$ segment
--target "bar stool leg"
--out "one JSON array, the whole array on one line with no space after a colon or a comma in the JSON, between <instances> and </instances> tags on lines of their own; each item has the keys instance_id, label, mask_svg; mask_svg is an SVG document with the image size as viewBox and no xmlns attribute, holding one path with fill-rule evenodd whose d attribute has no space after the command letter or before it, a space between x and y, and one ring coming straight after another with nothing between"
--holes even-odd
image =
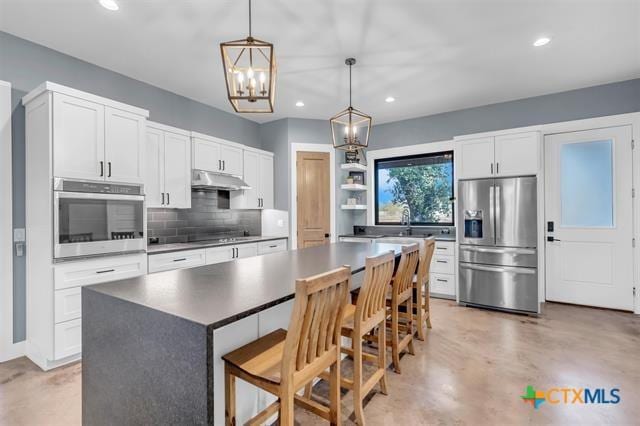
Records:
<instances>
[{"instance_id":1,"label":"bar stool leg","mask_svg":"<svg viewBox=\"0 0 640 426\"><path fill-rule=\"evenodd\" d=\"M362 378L363 368L362 345L362 339L354 335L353 343L354 357L353 361L354 365L353 391L354 409L357 423L361 426L365 424L362 404L364 396L362 394L363 376Z\"/></svg>"},{"instance_id":2,"label":"bar stool leg","mask_svg":"<svg viewBox=\"0 0 640 426\"><path fill-rule=\"evenodd\" d=\"M408 344L407 348L410 355L415 355L413 340L414 329L413 328L413 318L412 311L413 307L412 298L408 298L406 304L407 313L411 313L407 317L407 332L411 337Z\"/></svg>"},{"instance_id":3,"label":"bar stool leg","mask_svg":"<svg viewBox=\"0 0 640 426\"><path fill-rule=\"evenodd\" d=\"M235 426L236 422L236 415L235 411L236 405L236 389L235 382L236 378L230 373L228 365L225 364L225 422L226 426Z\"/></svg>"},{"instance_id":4,"label":"bar stool leg","mask_svg":"<svg viewBox=\"0 0 640 426\"><path fill-rule=\"evenodd\" d=\"M340 354L338 354L338 359L330 368L329 391L331 426L341 424L340 390Z\"/></svg>"},{"instance_id":5,"label":"bar stool leg","mask_svg":"<svg viewBox=\"0 0 640 426\"><path fill-rule=\"evenodd\" d=\"M385 320L379 325L378 338L378 368L383 369L383 375L380 381L381 394L388 395L386 377L387 379L386 372L386 329Z\"/></svg>"},{"instance_id":6,"label":"bar stool leg","mask_svg":"<svg viewBox=\"0 0 640 426\"><path fill-rule=\"evenodd\" d=\"M285 390L281 395L280 402L279 421L279 425L284 426L294 426L294 392L290 392Z\"/></svg>"},{"instance_id":7,"label":"bar stool leg","mask_svg":"<svg viewBox=\"0 0 640 426\"><path fill-rule=\"evenodd\" d=\"M392 345L392 359L394 371L399 374L401 373L399 351L399 318L398 305L392 307L391 324L391 329L392 337L391 335Z\"/></svg>"}]
</instances>

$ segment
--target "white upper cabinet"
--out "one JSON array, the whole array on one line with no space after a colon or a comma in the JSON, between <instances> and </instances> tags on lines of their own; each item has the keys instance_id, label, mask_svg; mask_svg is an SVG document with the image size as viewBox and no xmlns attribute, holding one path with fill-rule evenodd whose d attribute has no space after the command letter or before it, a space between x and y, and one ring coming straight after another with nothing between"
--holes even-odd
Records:
<instances>
[{"instance_id":1,"label":"white upper cabinet","mask_svg":"<svg viewBox=\"0 0 640 426\"><path fill-rule=\"evenodd\" d=\"M239 176L243 176L243 150L241 145L193 132L192 134L193 146L193 168L196 169Z\"/></svg>"},{"instance_id":2,"label":"white upper cabinet","mask_svg":"<svg viewBox=\"0 0 640 426\"><path fill-rule=\"evenodd\" d=\"M475 139L462 141L458 150L459 162L459 167L457 171L458 178L462 179L492 176L494 172L493 168L494 158L494 137Z\"/></svg>"},{"instance_id":3,"label":"white upper cabinet","mask_svg":"<svg viewBox=\"0 0 640 426\"><path fill-rule=\"evenodd\" d=\"M539 142L540 138L538 132L526 132L463 140L459 141L458 155L458 167L457 174L459 179L465 179L491 177L500 177L537 174L539 169Z\"/></svg>"},{"instance_id":4,"label":"white upper cabinet","mask_svg":"<svg viewBox=\"0 0 640 426\"><path fill-rule=\"evenodd\" d=\"M105 143L105 124L104 120L105 106L92 102L58 93L53 94L53 152L54 156L53 163L54 176L92 180L104 180L105 174L104 149Z\"/></svg>"},{"instance_id":5,"label":"white upper cabinet","mask_svg":"<svg viewBox=\"0 0 640 426\"><path fill-rule=\"evenodd\" d=\"M155 123L149 123L147 130L146 153L146 169L145 188L147 207L182 208L191 208L191 140L188 132Z\"/></svg>"},{"instance_id":6,"label":"white upper cabinet","mask_svg":"<svg viewBox=\"0 0 640 426\"><path fill-rule=\"evenodd\" d=\"M44 84L26 97L34 97L43 92L52 91L53 106L51 113L52 117L53 175L57 177L86 180L126 183L142 183L144 179L144 147L147 112L143 110L93 95L50 83Z\"/></svg>"},{"instance_id":7,"label":"white upper cabinet","mask_svg":"<svg viewBox=\"0 0 640 426\"><path fill-rule=\"evenodd\" d=\"M105 149L106 171L106 180L115 182L130 183L144 183L144 163L143 156L146 125L146 119L139 115L106 106L105 113Z\"/></svg>"},{"instance_id":8,"label":"white upper cabinet","mask_svg":"<svg viewBox=\"0 0 640 426\"><path fill-rule=\"evenodd\" d=\"M269 153L255 150L244 150L244 172L243 179L252 189L231 192L231 209L252 209L273 208L274 204L274 168L273 155Z\"/></svg>"},{"instance_id":9,"label":"white upper cabinet","mask_svg":"<svg viewBox=\"0 0 640 426\"><path fill-rule=\"evenodd\" d=\"M533 175L538 173L539 165L539 134L536 132L523 133L499 136L495 136L495 159L496 175L501 176Z\"/></svg>"}]
</instances>

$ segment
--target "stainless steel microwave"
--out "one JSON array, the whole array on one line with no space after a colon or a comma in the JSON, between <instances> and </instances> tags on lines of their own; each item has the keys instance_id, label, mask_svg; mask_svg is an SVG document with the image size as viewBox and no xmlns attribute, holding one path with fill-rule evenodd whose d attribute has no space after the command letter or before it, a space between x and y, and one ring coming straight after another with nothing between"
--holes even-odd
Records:
<instances>
[{"instance_id":1,"label":"stainless steel microwave","mask_svg":"<svg viewBox=\"0 0 640 426\"><path fill-rule=\"evenodd\" d=\"M146 248L145 228L146 218L145 200L142 185L129 185L68 180L58 178L54 179L54 225L53 229L54 247L54 259L61 259L74 257L142 251Z\"/></svg>"}]
</instances>

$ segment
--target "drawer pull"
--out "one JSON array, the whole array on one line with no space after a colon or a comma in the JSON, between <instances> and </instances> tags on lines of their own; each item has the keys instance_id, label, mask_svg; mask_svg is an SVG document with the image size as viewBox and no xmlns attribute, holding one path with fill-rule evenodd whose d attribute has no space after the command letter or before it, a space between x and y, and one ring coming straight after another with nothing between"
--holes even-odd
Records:
<instances>
[{"instance_id":1,"label":"drawer pull","mask_svg":"<svg viewBox=\"0 0 640 426\"><path fill-rule=\"evenodd\" d=\"M437 263L446 263L444 264L448 263L448 261L442 260L436 260Z\"/></svg>"},{"instance_id":2,"label":"drawer pull","mask_svg":"<svg viewBox=\"0 0 640 426\"><path fill-rule=\"evenodd\" d=\"M446 247L436 247L437 250L448 250L448 248Z\"/></svg>"},{"instance_id":3,"label":"drawer pull","mask_svg":"<svg viewBox=\"0 0 640 426\"><path fill-rule=\"evenodd\" d=\"M439 279L435 279L439 282L445 282L445 283L449 281L445 279L443 279L437 278Z\"/></svg>"},{"instance_id":4,"label":"drawer pull","mask_svg":"<svg viewBox=\"0 0 640 426\"><path fill-rule=\"evenodd\" d=\"M275 248L278 246L276 245L270 245L269 248Z\"/></svg>"},{"instance_id":5,"label":"drawer pull","mask_svg":"<svg viewBox=\"0 0 640 426\"><path fill-rule=\"evenodd\" d=\"M106 273L115 272L115 269L107 269L109 270L96 271L97 274L101 274Z\"/></svg>"},{"instance_id":6,"label":"drawer pull","mask_svg":"<svg viewBox=\"0 0 640 426\"><path fill-rule=\"evenodd\" d=\"M178 259L173 259L173 263L174 262L184 261L188 259L186 258L180 258Z\"/></svg>"}]
</instances>

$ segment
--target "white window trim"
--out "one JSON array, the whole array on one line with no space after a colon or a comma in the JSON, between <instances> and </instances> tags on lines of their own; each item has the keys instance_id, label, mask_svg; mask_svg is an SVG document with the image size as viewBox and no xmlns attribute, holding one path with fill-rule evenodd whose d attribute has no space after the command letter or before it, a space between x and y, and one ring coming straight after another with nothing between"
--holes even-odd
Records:
<instances>
[{"instance_id":1,"label":"white window trim","mask_svg":"<svg viewBox=\"0 0 640 426\"><path fill-rule=\"evenodd\" d=\"M0 363L24 355L24 342L13 343L13 257L12 214L12 147L11 118L11 84L0 80L0 199L4 200L0 207L0 335Z\"/></svg>"},{"instance_id":2,"label":"white window trim","mask_svg":"<svg viewBox=\"0 0 640 426\"><path fill-rule=\"evenodd\" d=\"M414 155L427 154L446 151L454 151L454 174L453 178L454 184L454 197L457 197L457 181L455 160L456 156L455 144L453 140L448 140L398 147L367 151L367 190L367 226L375 226L375 193L374 160Z\"/></svg>"},{"instance_id":3,"label":"white window trim","mask_svg":"<svg viewBox=\"0 0 640 426\"><path fill-rule=\"evenodd\" d=\"M290 215L290 225L291 249L297 249L297 152L301 151L312 152L324 152L330 154L330 242L336 243L336 217L335 202L336 198L335 189L335 150L332 145L307 143L292 143L290 153L290 180L291 184L290 189L290 204L291 208Z\"/></svg>"}]
</instances>

